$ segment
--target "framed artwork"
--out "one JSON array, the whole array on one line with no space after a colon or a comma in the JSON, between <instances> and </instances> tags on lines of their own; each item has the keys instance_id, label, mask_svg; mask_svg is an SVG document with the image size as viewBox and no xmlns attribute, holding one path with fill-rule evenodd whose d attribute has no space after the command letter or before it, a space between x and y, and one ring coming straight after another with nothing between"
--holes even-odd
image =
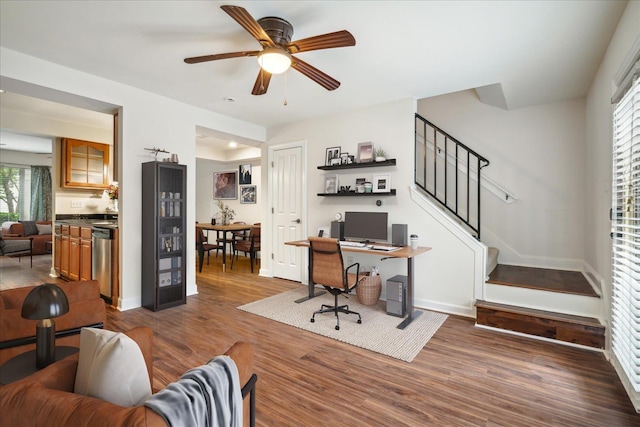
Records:
<instances>
[{"instance_id":1,"label":"framed artwork","mask_svg":"<svg viewBox=\"0 0 640 427\"><path fill-rule=\"evenodd\" d=\"M240 204L255 204L257 197L257 190L255 185L251 185L247 186L240 186Z\"/></svg>"},{"instance_id":2,"label":"framed artwork","mask_svg":"<svg viewBox=\"0 0 640 427\"><path fill-rule=\"evenodd\" d=\"M238 171L226 171L224 172L214 172L213 175L214 192L213 197L215 199L238 199L237 190L237 177Z\"/></svg>"},{"instance_id":3,"label":"framed artwork","mask_svg":"<svg viewBox=\"0 0 640 427\"><path fill-rule=\"evenodd\" d=\"M363 163L372 162L374 157L374 152L373 143L369 142L358 143L357 160L358 163Z\"/></svg>"},{"instance_id":4,"label":"framed artwork","mask_svg":"<svg viewBox=\"0 0 640 427\"><path fill-rule=\"evenodd\" d=\"M341 162L341 164L345 165L353 163L352 162L352 160L353 156L349 156L349 153L345 152L341 152L340 156Z\"/></svg>"},{"instance_id":5,"label":"framed artwork","mask_svg":"<svg viewBox=\"0 0 640 427\"><path fill-rule=\"evenodd\" d=\"M330 194L334 193L338 193L338 175L333 174L335 175L329 175L325 176L325 189L324 193Z\"/></svg>"},{"instance_id":6,"label":"framed artwork","mask_svg":"<svg viewBox=\"0 0 640 427\"><path fill-rule=\"evenodd\" d=\"M251 184L251 180L252 168L251 164L244 164L239 166L239 184L242 185L246 185Z\"/></svg>"},{"instance_id":7,"label":"framed artwork","mask_svg":"<svg viewBox=\"0 0 640 427\"><path fill-rule=\"evenodd\" d=\"M375 193L387 193L391 191L390 174L374 174L373 177L373 187L372 191Z\"/></svg>"},{"instance_id":8,"label":"framed artwork","mask_svg":"<svg viewBox=\"0 0 640 427\"><path fill-rule=\"evenodd\" d=\"M340 153L341 147L331 147L326 149L325 162L325 166L329 166L333 165L340 164Z\"/></svg>"}]
</instances>

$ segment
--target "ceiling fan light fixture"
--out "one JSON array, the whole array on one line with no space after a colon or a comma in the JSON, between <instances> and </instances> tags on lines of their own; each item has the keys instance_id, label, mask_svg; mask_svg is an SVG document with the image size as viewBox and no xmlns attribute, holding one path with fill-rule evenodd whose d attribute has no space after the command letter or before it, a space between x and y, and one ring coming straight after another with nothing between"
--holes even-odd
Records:
<instances>
[{"instance_id":1,"label":"ceiling fan light fixture","mask_svg":"<svg viewBox=\"0 0 640 427\"><path fill-rule=\"evenodd\" d=\"M288 70L291 64L291 55L286 51L276 47L264 49L258 56L258 62L261 68L272 74L280 74Z\"/></svg>"}]
</instances>

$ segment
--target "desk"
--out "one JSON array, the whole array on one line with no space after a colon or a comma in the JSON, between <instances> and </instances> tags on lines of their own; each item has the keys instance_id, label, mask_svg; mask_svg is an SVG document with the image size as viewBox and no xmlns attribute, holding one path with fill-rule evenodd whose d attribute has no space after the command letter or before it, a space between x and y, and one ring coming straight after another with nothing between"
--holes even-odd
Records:
<instances>
[{"instance_id":1,"label":"desk","mask_svg":"<svg viewBox=\"0 0 640 427\"><path fill-rule=\"evenodd\" d=\"M19 354L8 360L4 364L0 366L0 384L6 385L26 377L36 372L36 350L32 350L27 352ZM78 347L62 346L57 346L55 350L55 361L61 360L79 351Z\"/></svg>"},{"instance_id":2,"label":"desk","mask_svg":"<svg viewBox=\"0 0 640 427\"><path fill-rule=\"evenodd\" d=\"M413 249L409 246L405 246L391 252L345 246L340 249L344 252L364 253L363 254L380 256L383 260L389 258L407 258L407 317L398 325L398 329L404 329L416 318L422 313L420 312L414 312L414 305L413 285L414 281L414 258L432 249L429 247L420 247ZM307 297L297 300L298 303L315 297L324 293L324 291L315 294L315 285L311 279L311 272L309 272L309 294ZM286 242L285 244L300 247L309 247L309 242L306 240ZM375 244L378 246L391 246L389 245ZM309 266L311 265L309 259Z\"/></svg>"},{"instance_id":3,"label":"desk","mask_svg":"<svg viewBox=\"0 0 640 427\"><path fill-rule=\"evenodd\" d=\"M226 270L226 252L227 236L227 232L240 231L244 231L249 230L254 227L254 225L248 224L232 224L224 225L218 224L214 225L203 223L199 223L195 226L200 227L204 230L213 230L217 231L218 238L221 231L223 235L222 257L223 261L223 272L227 271ZM201 253L203 254L199 254L200 258L200 262L201 264L205 253Z\"/></svg>"}]
</instances>

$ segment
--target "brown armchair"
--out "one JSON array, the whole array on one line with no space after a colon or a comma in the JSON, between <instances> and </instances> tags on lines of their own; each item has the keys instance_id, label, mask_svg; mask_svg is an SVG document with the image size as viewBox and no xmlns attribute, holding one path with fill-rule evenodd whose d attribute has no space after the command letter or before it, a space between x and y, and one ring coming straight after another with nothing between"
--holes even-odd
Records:
<instances>
[{"instance_id":1,"label":"brown armchair","mask_svg":"<svg viewBox=\"0 0 640 427\"><path fill-rule=\"evenodd\" d=\"M334 296L335 302L333 306L322 304L321 309L314 312L310 321L315 322L315 315L329 312L334 313L337 321L335 329L340 330L339 318L338 313L351 314L356 314L358 317L357 323L362 323L360 314L350 310L348 305L338 305L338 296L347 294L356 287L361 279L359 271L359 263L355 263L349 266L345 270L340 246L337 239L329 238L309 237L310 249L310 264L309 269L312 282L322 285L326 290ZM348 272L355 267L355 274Z\"/></svg>"},{"instance_id":2,"label":"brown armchair","mask_svg":"<svg viewBox=\"0 0 640 427\"><path fill-rule=\"evenodd\" d=\"M21 426L135 426L166 426L167 424L160 414L145 406L124 407L92 397L73 393L78 363L78 354L76 353L45 368L26 378L7 385L0 385L0 414L2 414L2 425ZM250 399L243 399L244 426L255 426L255 397L254 392L257 377L253 372L254 349L252 345L246 342L236 342L225 354L233 359L238 369L243 398L248 395ZM138 327L124 333L139 345L145 361L150 381L153 383L153 333L149 327Z\"/></svg>"},{"instance_id":3,"label":"brown armchair","mask_svg":"<svg viewBox=\"0 0 640 427\"><path fill-rule=\"evenodd\" d=\"M250 257L251 273L253 273L254 265L256 262L256 255L260 250L261 227L254 225L251 229L249 235L247 239L243 240L234 241L233 253L236 255L232 257L232 261L231 268L233 268L233 264L234 260L237 256L237 252L241 251L245 253L249 253Z\"/></svg>"}]
</instances>

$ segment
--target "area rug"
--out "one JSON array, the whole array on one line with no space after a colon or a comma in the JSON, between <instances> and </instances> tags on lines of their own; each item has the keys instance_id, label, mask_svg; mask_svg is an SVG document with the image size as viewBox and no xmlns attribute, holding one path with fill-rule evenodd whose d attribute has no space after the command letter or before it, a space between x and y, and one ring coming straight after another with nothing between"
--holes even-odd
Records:
<instances>
[{"instance_id":1,"label":"area rug","mask_svg":"<svg viewBox=\"0 0 640 427\"><path fill-rule=\"evenodd\" d=\"M409 362L411 362L443 323L448 316L444 314L423 310L414 310L422 313L403 331L396 327L403 319L386 314L386 304L383 300L372 306L366 306L359 303L356 295L350 295L348 300L340 295L339 304L349 304L350 309L361 314L362 324L357 324L357 316L340 314L340 330L335 330L336 320L332 313L316 315L314 323L310 322L311 316L323 303L333 305L334 297L328 293L298 304L296 300L308 294L308 287L299 288L238 307L238 309L356 346Z\"/></svg>"}]
</instances>

